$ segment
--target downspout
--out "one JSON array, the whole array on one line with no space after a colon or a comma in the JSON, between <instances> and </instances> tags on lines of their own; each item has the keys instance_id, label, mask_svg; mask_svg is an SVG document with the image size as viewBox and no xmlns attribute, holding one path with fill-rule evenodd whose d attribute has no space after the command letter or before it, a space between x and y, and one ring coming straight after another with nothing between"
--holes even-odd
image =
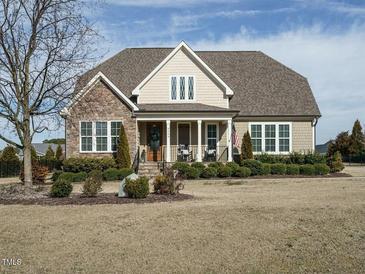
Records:
<instances>
[{"instance_id":1,"label":"downspout","mask_svg":"<svg viewBox=\"0 0 365 274\"><path fill-rule=\"evenodd\" d=\"M318 122L318 117L314 117L313 122L312 120L313 136L313 152L315 152L316 144L316 126Z\"/></svg>"}]
</instances>

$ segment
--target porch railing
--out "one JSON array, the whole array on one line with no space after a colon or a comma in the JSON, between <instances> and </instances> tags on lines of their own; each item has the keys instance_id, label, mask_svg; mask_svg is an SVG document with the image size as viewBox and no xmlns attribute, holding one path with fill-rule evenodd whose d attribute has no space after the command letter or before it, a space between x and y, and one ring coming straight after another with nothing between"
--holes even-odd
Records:
<instances>
[{"instance_id":1,"label":"porch railing","mask_svg":"<svg viewBox=\"0 0 365 274\"><path fill-rule=\"evenodd\" d=\"M228 147L226 146L219 146L215 149L216 153L208 153L207 145L202 145L201 148L201 153L202 161L205 162L212 161L227 162L228 158ZM198 150L198 146L196 145L192 145L188 146L189 155L188 156L180 154L179 146L177 145L171 145L170 148L171 158L171 162L179 161L183 161L192 162L197 160ZM163 159L166 159L166 145L162 145L162 151Z\"/></svg>"}]
</instances>

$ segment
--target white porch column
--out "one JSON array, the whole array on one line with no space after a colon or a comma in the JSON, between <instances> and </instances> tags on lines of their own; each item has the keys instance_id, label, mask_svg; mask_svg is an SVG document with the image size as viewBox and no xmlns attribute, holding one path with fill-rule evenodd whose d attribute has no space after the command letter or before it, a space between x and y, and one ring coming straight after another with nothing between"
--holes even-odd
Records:
<instances>
[{"instance_id":1,"label":"white porch column","mask_svg":"<svg viewBox=\"0 0 365 274\"><path fill-rule=\"evenodd\" d=\"M171 162L171 154L170 137L170 120L166 120L166 160L167 162Z\"/></svg>"},{"instance_id":2,"label":"white porch column","mask_svg":"<svg viewBox=\"0 0 365 274\"><path fill-rule=\"evenodd\" d=\"M201 147L201 130L202 120L197 120L198 128L198 146L197 150L198 148L197 155L197 162L202 162Z\"/></svg>"},{"instance_id":3,"label":"white porch column","mask_svg":"<svg viewBox=\"0 0 365 274\"><path fill-rule=\"evenodd\" d=\"M232 160L232 119L230 119L227 124L228 128L227 137L228 155L228 162L232 162L233 158Z\"/></svg>"}]
</instances>

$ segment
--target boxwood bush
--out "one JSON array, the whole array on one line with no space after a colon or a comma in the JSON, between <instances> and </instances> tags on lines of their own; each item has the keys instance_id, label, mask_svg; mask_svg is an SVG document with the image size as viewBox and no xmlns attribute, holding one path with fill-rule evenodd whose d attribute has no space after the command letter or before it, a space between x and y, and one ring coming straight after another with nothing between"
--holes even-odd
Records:
<instances>
[{"instance_id":1,"label":"boxwood bush","mask_svg":"<svg viewBox=\"0 0 365 274\"><path fill-rule=\"evenodd\" d=\"M124 168L120 169L114 168L109 168L103 172L103 179L106 181L110 181L121 180L133 173L133 170L129 168Z\"/></svg>"},{"instance_id":2,"label":"boxwood bush","mask_svg":"<svg viewBox=\"0 0 365 274\"><path fill-rule=\"evenodd\" d=\"M217 169L225 165L221 162L212 162L208 164L208 167L212 167Z\"/></svg>"},{"instance_id":3,"label":"boxwood bush","mask_svg":"<svg viewBox=\"0 0 365 274\"><path fill-rule=\"evenodd\" d=\"M315 174L318 175L326 175L330 173L330 168L325 164L314 164Z\"/></svg>"},{"instance_id":4,"label":"boxwood bush","mask_svg":"<svg viewBox=\"0 0 365 274\"><path fill-rule=\"evenodd\" d=\"M217 175L217 169L213 167L206 167L201 174L201 177L204 178L209 178L216 177Z\"/></svg>"},{"instance_id":5,"label":"boxwood bush","mask_svg":"<svg viewBox=\"0 0 365 274\"><path fill-rule=\"evenodd\" d=\"M276 164L272 164L271 167L271 174L280 175L284 175L286 172L286 165L284 164L278 163Z\"/></svg>"},{"instance_id":6,"label":"boxwood bush","mask_svg":"<svg viewBox=\"0 0 365 274\"><path fill-rule=\"evenodd\" d=\"M262 175L263 173L263 164L260 162L256 160L243 160L242 162L242 166L244 166L250 169L251 171L251 175Z\"/></svg>"},{"instance_id":7,"label":"boxwood bush","mask_svg":"<svg viewBox=\"0 0 365 274\"><path fill-rule=\"evenodd\" d=\"M315 169L313 165L309 164L304 164L306 165L301 165L300 168L300 174L304 175L308 175L310 176L315 174Z\"/></svg>"},{"instance_id":8,"label":"boxwood bush","mask_svg":"<svg viewBox=\"0 0 365 274\"><path fill-rule=\"evenodd\" d=\"M173 164L171 168L174 170L180 171L179 172L180 174L184 176L186 176L188 171L190 167L190 165L188 163L184 162L177 162Z\"/></svg>"},{"instance_id":9,"label":"boxwood bush","mask_svg":"<svg viewBox=\"0 0 365 274\"><path fill-rule=\"evenodd\" d=\"M300 174L300 170L299 165L294 164L290 164L286 166L286 174L291 175L298 175Z\"/></svg>"},{"instance_id":10,"label":"boxwood bush","mask_svg":"<svg viewBox=\"0 0 365 274\"><path fill-rule=\"evenodd\" d=\"M63 168L65 172L72 172L76 173L81 172L85 172L89 173L93 170L99 170L103 171L107 169L112 167L116 167L116 164L114 159L110 157L96 158L83 158L79 157L81 158L69 158L63 161Z\"/></svg>"},{"instance_id":11,"label":"boxwood bush","mask_svg":"<svg viewBox=\"0 0 365 274\"><path fill-rule=\"evenodd\" d=\"M60 174L59 175L57 180L63 180L71 182L81 182L85 181L88 176L89 175L85 172L71 173L73 172L64 172Z\"/></svg>"},{"instance_id":12,"label":"boxwood bush","mask_svg":"<svg viewBox=\"0 0 365 274\"><path fill-rule=\"evenodd\" d=\"M199 177L201 173L201 172L198 168L192 167L190 166L187 170L185 174L188 179L195 179L199 178Z\"/></svg>"},{"instance_id":13,"label":"boxwood bush","mask_svg":"<svg viewBox=\"0 0 365 274\"><path fill-rule=\"evenodd\" d=\"M148 178L146 177L138 177L140 178L134 180L130 179L126 179L125 190L129 197L134 198L146 198L149 193L149 187Z\"/></svg>"},{"instance_id":14,"label":"boxwood bush","mask_svg":"<svg viewBox=\"0 0 365 274\"><path fill-rule=\"evenodd\" d=\"M262 175L267 175L271 174L271 164L265 163L263 163L262 168Z\"/></svg>"},{"instance_id":15,"label":"boxwood bush","mask_svg":"<svg viewBox=\"0 0 365 274\"><path fill-rule=\"evenodd\" d=\"M53 183L51 188L50 195L53 197L61 198L62 197L67 197L71 194L73 187L71 182L63 179L58 179L57 181Z\"/></svg>"},{"instance_id":16,"label":"boxwood bush","mask_svg":"<svg viewBox=\"0 0 365 274\"><path fill-rule=\"evenodd\" d=\"M222 166L220 167L219 167L217 171L218 171L218 176L223 178L226 177L230 177L232 172L231 168L228 166Z\"/></svg>"},{"instance_id":17,"label":"boxwood bush","mask_svg":"<svg viewBox=\"0 0 365 274\"><path fill-rule=\"evenodd\" d=\"M226 162L226 167L229 167L231 169L231 173L232 175L235 174L235 173L240 166L236 163L234 162L228 162L227 164Z\"/></svg>"},{"instance_id":18,"label":"boxwood bush","mask_svg":"<svg viewBox=\"0 0 365 274\"><path fill-rule=\"evenodd\" d=\"M245 167L239 167L235 172L235 176L240 177L247 177L251 175L251 170L249 168Z\"/></svg>"},{"instance_id":19,"label":"boxwood bush","mask_svg":"<svg viewBox=\"0 0 365 274\"><path fill-rule=\"evenodd\" d=\"M55 182L57 181L59 177L63 172L62 170L57 170L53 172L51 179L54 183Z\"/></svg>"},{"instance_id":20,"label":"boxwood bush","mask_svg":"<svg viewBox=\"0 0 365 274\"><path fill-rule=\"evenodd\" d=\"M200 172L201 173L204 168L205 170L205 165L203 163L199 162L195 162L191 164L191 167L198 169Z\"/></svg>"}]
</instances>

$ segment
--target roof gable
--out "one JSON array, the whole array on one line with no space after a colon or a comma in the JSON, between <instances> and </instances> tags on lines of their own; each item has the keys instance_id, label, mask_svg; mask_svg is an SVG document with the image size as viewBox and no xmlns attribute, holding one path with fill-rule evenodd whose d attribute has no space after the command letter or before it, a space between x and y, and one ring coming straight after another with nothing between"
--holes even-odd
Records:
<instances>
[{"instance_id":1,"label":"roof gable","mask_svg":"<svg viewBox=\"0 0 365 274\"><path fill-rule=\"evenodd\" d=\"M194 51L183 41L163 60L162 60L160 64L146 77L138 85L132 92L132 95L139 95L142 87L165 65L172 59L179 50L185 49L187 54L192 58L206 70L208 74L210 74L224 89L226 95L232 95L234 94L231 88L212 70Z\"/></svg>"},{"instance_id":2,"label":"roof gable","mask_svg":"<svg viewBox=\"0 0 365 274\"><path fill-rule=\"evenodd\" d=\"M68 114L70 109L84 96L92 89L98 81L102 80L115 94L129 106L132 110L137 111L138 109L137 105L132 102L125 94L106 77L103 73L99 71L86 85L73 99L70 103L69 106L64 109L61 114L66 115Z\"/></svg>"}]
</instances>

